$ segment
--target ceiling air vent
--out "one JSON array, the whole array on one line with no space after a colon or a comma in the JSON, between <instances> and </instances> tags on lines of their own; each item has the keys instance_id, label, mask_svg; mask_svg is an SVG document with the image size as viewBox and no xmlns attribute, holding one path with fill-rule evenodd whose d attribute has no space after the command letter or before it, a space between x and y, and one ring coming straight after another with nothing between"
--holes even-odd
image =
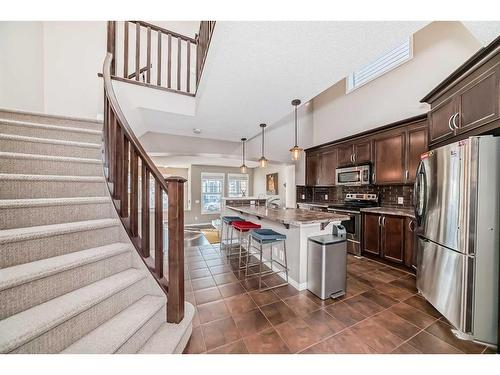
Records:
<instances>
[{"instance_id":1,"label":"ceiling air vent","mask_svg":"<svg viewBox=\"0 0 500 375\"><path fill-rule=\"evenodd\" d=\"M374 79L384 74L402 64L408 61L413 57L412 38L410 37L403 43L394 48L362 68L349 74L347 78L347 88L346 92L348 93L360 87Z\"/></svg>"}]
</instances>

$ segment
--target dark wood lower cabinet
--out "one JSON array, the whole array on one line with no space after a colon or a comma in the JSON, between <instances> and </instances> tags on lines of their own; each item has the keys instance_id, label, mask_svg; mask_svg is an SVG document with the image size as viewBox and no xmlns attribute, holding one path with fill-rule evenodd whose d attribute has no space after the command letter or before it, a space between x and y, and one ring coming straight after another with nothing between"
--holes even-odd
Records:
<instances>
[{"instance_id":1,"label":"dark wood lower cabinet","mask_svg":"<svg viewBox=\"0 0 500 375\"><path fill-rule=\"evenodd\" d=\"M363 213L362 218L363 222L362 245L362 253L368 256L377 256L387 261L411 267L413 266L413 232L409 235L406 228L414 228L410 225L406 226L410 219L403 216Z\"/></svg>"},{"instance_id":2,"label":"dark wood lower cabinet","mask_svg":"<svg viewBox=\"0 0 500 375\"><path fill-rule=\"evenodd\" d=\"M381 221L382 252L382 257L388 260L399 263L403 263L404 243L404 217L383 215Z\"/></svg>"},{"instance_id":3,"label":"dark wood lower cabinet","mask_svg":"<svg viewBox=\"0 0 500 375\"><path fill-rule=\"evenodd\" d=\"M380 227L379 225L381 216L377 214L363 214L363 243L362 248L364 252L376 255L380 255L381 242L380 231Z\"/></svg>"},{"instance_id":4,"label":"dark wood lower cabinet","mask_svg":"<svg viewBox=\"0 0 500 375\"><path fill-rule=\"evenodd\" d=\"M405 237L404 242L405 240L404 257L404 264L408 267L412 267L410 268L416 269L416 264L415 243L415 219L407 217L405 219Z\"/></svg>"}]
</instances>

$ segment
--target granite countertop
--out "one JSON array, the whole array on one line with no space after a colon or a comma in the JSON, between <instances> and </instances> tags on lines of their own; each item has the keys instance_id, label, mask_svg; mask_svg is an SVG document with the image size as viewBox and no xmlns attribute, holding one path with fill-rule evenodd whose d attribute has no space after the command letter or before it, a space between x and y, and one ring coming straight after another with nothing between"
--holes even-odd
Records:
<instances>
[{"instance_id":1,"label":"granite countertop","mask_svg":"<svg viewBox=\"0 0 500 375\"><path fill-rule=\"evenodd\" d=\"M297 202L297 204L301 205L305 205L321 207L329 207L329 203L322 203L306 202Z\"/></svg>"},{"instance_id":2,"label":"granite countertop","mask_svg":"<svg viewBox=\"0 0 500 375\"><path fill-rule=\"evenodd\" d=\"M360 211L362 212L373 213L392 215L404 216L408 217L415 218L415 216L413 208L397 207L391 207L387 206L385 207L362 208Z\"/></svg>"},{"instance_id":3,"label":"granite countertop","mask_svg":"<svg viewBox=\"0 0 500 375\"><path fill-rule=\"evenodd\" d=\"M339 222L345 220L350 220L348 215L330 213L326 212L321 212L302 209L288 208L287 209L279 208L276 209L272 208L246 205L248 206L240 206L236 207L228 206L226 208L242 213L255 216L282 223L286 225L298 225L333 222Z\"/></svg>"}]
</instances>

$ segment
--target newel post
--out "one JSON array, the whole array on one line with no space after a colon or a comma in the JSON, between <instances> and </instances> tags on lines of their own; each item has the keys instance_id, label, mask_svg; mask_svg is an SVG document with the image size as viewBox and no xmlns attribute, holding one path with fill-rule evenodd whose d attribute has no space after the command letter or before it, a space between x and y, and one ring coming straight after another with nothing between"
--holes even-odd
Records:
<instances>
[{"instance_id":1,"label":"newel post","mask_svg":"<svg viewBox=\"0 0 500 375\"><path fill-rule=\"evenodd\" d=\"M116 51L116 21L108 21L107 24L107 52L112 54L113 56L111 67L110 71L111 75L115 75L116 71L116 61L115 57Z\"/></svg>"},{"instance_id":2,"label":"newel post","mask_svg":"<svg viewBox=\"0 0 500 375\"><path fill-rule=\"evenodd\" d=\"M167 318L168 322L174 323L178 323L184 318L184 219L184 185L186 179L176 176L166 178L167 185L168 205L168 287Z\"/></svg>"}]
</instances>

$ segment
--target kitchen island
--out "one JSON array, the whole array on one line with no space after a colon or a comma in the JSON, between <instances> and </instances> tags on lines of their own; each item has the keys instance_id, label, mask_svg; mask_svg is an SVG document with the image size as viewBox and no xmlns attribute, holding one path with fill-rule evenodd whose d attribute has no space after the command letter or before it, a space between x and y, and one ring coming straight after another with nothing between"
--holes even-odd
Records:
<instances>
[{"instance_id":1,"label":"kitchen island","mask_svg":"<svg viewBox=\"0 0 500 375\"><path fill-rule=\"evenodd\" d=\"M274 230L287 236L286 242L290 284L299 290L303 290L307 288L307 257L308 237L332 233L333 225L340 224L341 221L350 219L349 217L343 214L330 213L291 208L270 208L262 206L246 205L248 206L226 206L224 215L234 215L235 213L244 219L259 224L264 228ZM284 255L277 253L277 245L272 254L282 261Z\"/></svg>"}]
</instances>

